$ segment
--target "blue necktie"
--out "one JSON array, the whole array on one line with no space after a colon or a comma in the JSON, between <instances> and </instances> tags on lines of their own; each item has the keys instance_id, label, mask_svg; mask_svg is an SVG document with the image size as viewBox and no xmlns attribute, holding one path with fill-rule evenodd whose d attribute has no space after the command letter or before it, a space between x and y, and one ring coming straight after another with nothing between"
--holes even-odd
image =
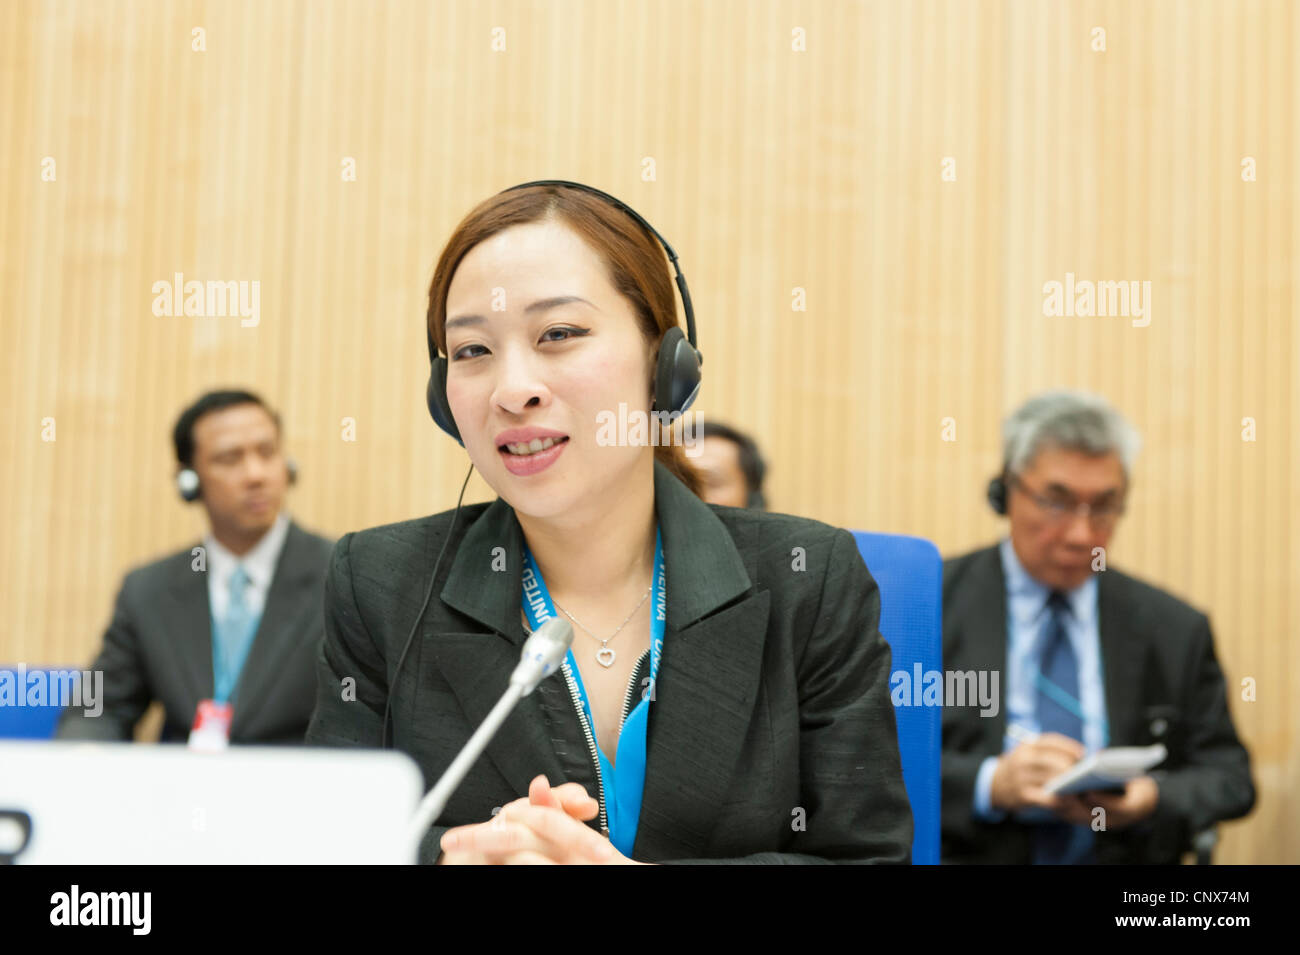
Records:
<instances>
[{"instance_id":1,"label":"blue necktie","mask_svg":"<svg viewBox=\"0 0 1300 955\"><path fill-rule=\"evenodd\" d=\"M254 615L247 602L245 592L250 580L242 565L237 565L229 581L229 598L225 613L221 620L213 622L213 645L214 701L221 703L230 701L259 623L260 615Z\"/></svg>"},{"instance_id":2,"label":"blue necktie","mask_svg":"<svg viewBox=\"0 0 1300 955\"><path fill-rule=\"evenodd\" d=\"M1065 594L1055 590L1047 600L1048 618L1041 639L1035 701L1040 732L1056 732L1082 742L1083 737L1083 721L1080 714L1077 659L1068 637L1066 622L1070 609Z\"/></svg>"},{"instance_id":3,"label":"blue necktie","mask_svg":"<svg viewBox=\"0 0 1300 955\"><path fill-rule=\"evenodd\" d=\"M1066 594L1054 590L1047 601L1048 618L1041 637L1036 678L1035 708L1040 733L1055 732L1083 742L1083 723L1079 692L1078 661L1069 640L1066 622L1071 613ZM1033 860L1035 864L1082 864L1092 862L1092 829L1088 826L1055 821L1041 824L1035 829Z\"/></svg>"}]
</instances>

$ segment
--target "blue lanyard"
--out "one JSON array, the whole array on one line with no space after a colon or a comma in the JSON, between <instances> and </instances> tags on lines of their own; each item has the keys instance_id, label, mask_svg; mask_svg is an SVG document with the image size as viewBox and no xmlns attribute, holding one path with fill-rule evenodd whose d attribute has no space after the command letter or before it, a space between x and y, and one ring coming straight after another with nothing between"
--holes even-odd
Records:
<instances>
[{"instance_id":1,"label":"blue lanyard","mask_svg":"<svg viewBox=\"0 0 1300 955\"><path fill-rule=\"evenodd\" d=\"M1079 719L1086 726L1089 719L1080 700L1063 689L1042 673L1041 666L1043 651L1042 633L1034 643L1029 663L1031 680L1033 685ZM1109 728L1107 716L1104 711L1099 716L1102 742L1100 747L1105 748L1109 743ZM1071 641L1070 630L1066 627L1066 639Z\"/></svg>"},{"instance_id":2,"label":"blue lanyard","mask_svg":"<svg viewBox=\"0 0 1300 955\"><path fill-rule=\"evenodd\" d=\"M649 689L625 719L616 746L616 766L611 766L598 742L596 747L602 780L606 783L605 803L610 841L630 859L637 831L645 780L648 713L661 656L666 623L666 581L660 532L656 529L651 627ZM535 630L555 615L555 609L541 574L525 543L523 552L522 607L531 629ZM594 720L578 666L570 648L563 666L574 679L583 709L595 740Z\"/></svg>"}]
</instances>

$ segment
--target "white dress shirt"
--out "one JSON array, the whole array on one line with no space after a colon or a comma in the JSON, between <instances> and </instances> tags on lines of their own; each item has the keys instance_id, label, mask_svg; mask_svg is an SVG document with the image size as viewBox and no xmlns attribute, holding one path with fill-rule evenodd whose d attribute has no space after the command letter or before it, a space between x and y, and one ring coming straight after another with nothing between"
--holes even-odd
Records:
<instances>
[{"instance_id":1,"label":"white dress shirt","mask_svg":"<svg viewBox=\"0 0 1300 955\"><path fill-rule=\"evenodd\" d=\"M206 551L209 601L213 620L222 620L229 601L230 579L237 564L241 564L250 580L244 592L245 601L255 618L262 613L290 522L289 516L282 510L277 516L276 521L251 550L241 557L234 554L216 540L209 531L203 542Z\"/></svg>"}]
</instances>

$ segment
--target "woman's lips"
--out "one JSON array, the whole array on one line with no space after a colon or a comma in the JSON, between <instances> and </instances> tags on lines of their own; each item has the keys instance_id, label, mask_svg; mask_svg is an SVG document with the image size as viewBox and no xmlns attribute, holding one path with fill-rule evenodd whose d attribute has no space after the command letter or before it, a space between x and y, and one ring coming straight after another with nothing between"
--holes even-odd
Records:
<instances>
[{"instance_id":1,"label":"woman's lips","mask_svg":"<svg viewBox=\"0 0 1300 955\"><path fill-rule=\"evenodd\" d=\"M504 447L498 450L508 471L517 476L527 476L539 473L547 468L557 460L567 445L568 439L564 438L545 450L526 455L517 455L512 453Z\"/></svg>"}]
</instances>

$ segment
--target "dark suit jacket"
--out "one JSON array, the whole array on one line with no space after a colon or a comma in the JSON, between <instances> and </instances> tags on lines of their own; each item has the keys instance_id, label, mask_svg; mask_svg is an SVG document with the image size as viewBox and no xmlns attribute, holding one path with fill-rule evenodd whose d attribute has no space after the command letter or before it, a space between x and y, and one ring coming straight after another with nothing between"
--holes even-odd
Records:
<instances>
[{"instance_id":1,"label":"dark suit jacket","mask_svg":"<svg viewBox=\"0 0 1300 955\"><path fill-rule=\"evenodd\" d=\"M130 571L123 581L101 651L90 668L103 671L104 712L88 718L79 707L70 707L62 716L57 733L59 739L128 740L152 699L161 701L166 711L161 741L184 741L188 737L198 703L214 693L210 612L207 572L192 570L193 553L187 549ZM290 522L263 610L262 618L236 688L231 743L302 743L314 702L314 665L323 636L322 608L324 579L333 543Z\"/></svg>"},{"instance_id":2,"label":"dark suit jacket","mask_svg":"<svg viewBox=\"0 0 1300 955\"><path fill-rule=\"evenodd\" d=\"M1163 742L1170 752L1164 766L1152 773L1159 785L1158 811L1142 824L1097 833L1098 862L1177 864L1193 833L1216 821L1240 817L1252 808L1255 796L1247 752L1238 739L1228 711L1224 678L1218 664L1207 617L1171 595L1111 568L1098 579L1098 625L1111 746L1135 746ZM1007 688L1003 680L997 717L981 717L977 707L944 707L942 723L942 861L948 862L1029 863L1032 827L1009 819L997 824L975 821L972 810L975 776L984 757L1002 753ZM999 550L995 545L945 562L943 592L943 649L945 670L994 670L1006 675L1007 630L1006 587Z\"/></svg>"},{"instance_id":3,"label":"dark suit jacket","mask_svg":"<svg viewBox=\"0 0 1300 955\"><path fill-rule=\"evenodd\" d=\"M665 641L648 726L646 781L633 857L639 861L823 862L909 861L913 822L903 783L888 681L891 653L877 629L880 594L849 533L812 520L705 504L656 461L655 502L664 549L667 602ZM393 740L416 760L431 788L501 695L526 639L520 622L522 533L512 508L501 500L463 508L393 695ZM419 613L435 558L450 531L450 512L346 535L337 544L326 588L326 640L321 654L318 703L307 741L336 745L379 746L385 698L403 647ZM436 861L441 835L450 826L487 821L495 808L522 796L539 772L552 782L577 781L598 799L598 777L579 721L562 679L550 678L517 706L420 845L420 862ZM494 548L504 548L507 572L492 571ZM346 700L345 678L355 679L355 701ZM807 569L797 568L795 548L803 548Z\"/></svg>"}]
</instances>

